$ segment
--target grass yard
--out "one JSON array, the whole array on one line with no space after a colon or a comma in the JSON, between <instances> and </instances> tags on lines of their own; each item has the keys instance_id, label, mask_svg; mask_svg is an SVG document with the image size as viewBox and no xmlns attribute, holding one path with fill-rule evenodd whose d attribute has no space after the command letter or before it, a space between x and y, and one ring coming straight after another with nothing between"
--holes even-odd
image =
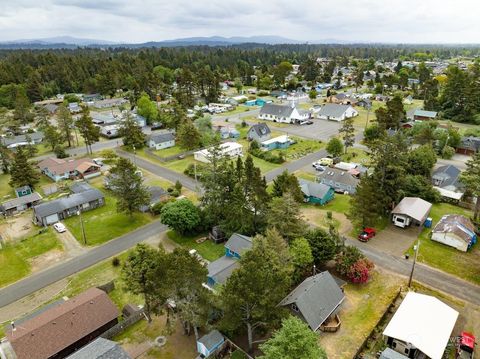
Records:
<instances>
[{"instance_id":1,"label":"grass yard","mask_svg":"<svg viewBox=\"0 0 480 359\"><path fill-rule=\"evenodd\" d=\"M10 244L6 244L0 251L0 268L3 268L0 272L0 288L14 282L30 274L31 270L30 260L35 257L55 249L62 250L62 246L58 240L52 228L48 228L44 233L38 234L37 230L33 233L24 239Z\"/></svg>"},{"instance_id":2,"label":"grass yard","mask_svg":"<svg viewBox=\"0 0 480 359\"><path fill-rule=\"evenodd\" d=\"M313 173L300 170L296 171L294 173L298 178L313 182L317 181L316 180L316 174Z\"/></svg>"},{"instance_id":3,"label":"grass yard","mask_svg":"<svg viewBox=\"0 0 480 359\"><path fill-rule=\"evenodd\" d=\"M223 244L216 244L211 241L207 239L202 243L196 243L196 240L200 238L207 236L205 235L187 236L183 236L171 230L167 232L167 237L174 242L188 249L196 249L201 256L205 259L209 261L213 261L217 259L223 255L225 250Z\"/></svg>"},{"instance_id":4,"label":"grass yard","mask_svg":"<svg viewBox=\"0 0 480 359\"><path fill-rule=\"evenodd\" d=\"M431 229L424 228L419 237L421 242L418 257L419 261L476 284L480 284L480 268L478 264L480 263L480 245L477 243L471 250L466 253L459 251L454 248L448 246L431 240L430 235ZM444 214L461 214L468 217L472 214L469 210L449 204L443 203L433 205L430 215L433 221L434 226ZM413 246L407 251L413 256Z\"/></svg>"},{"instance_id":5,"label":"grass yard","mask_svg":"<svg viewBox=\"0 0 480 359\"><path fill-rule=\"evenodd\" d=\"M396 276L375 271L369 283L363 285L353 284L346 284L345 291L346 298L339 312L339 317L342 322L340 330L335 333L320 333L319 343L325 348L329 359L335 359L352 358L358 349L374 328L398 292L403 280Z\"/></svg>"},{"instance_id":6,"label":"grass yard","mask_svg":"<svg viewBox=\"0 0 480 359\"><path fill-rule=\"evenodd\" d=\"M182 149L177 145L174 146L169 148L158 150L154 150L153 153L161 157L168 157L181 154L182 153L186 151Z\"/></svg>"},{"instance_id":7,"label":"grass yard","mask_svg":"<svg viewBox=\"0 0 480 359\"><path fill-rule=\"evenodd\" d=\"M234 110L225 112L220 115L224 116L235 115L257 109L260 107L256 106L248 106L241 104L239 104Z\"/></svg>"},{"instance_id":8,"label":"grass yard","mask_svg":"<svg viewBox=\"0 0 480 359\"><path fill-rule=\"evenodd\" d=\"M350 207L350 198L352 198L348 195L340 194L336 193L334 199L321 208L327 211L329 211L341 213L346 214L348 211Z\"/></svg>"},{"instance_id":9,"label":"grass yard","mask_svg":"<svg viewBox=\"0 0 480 359\"><path fill-rule=\"evenodd\" d=\"M10 175L8 174L0 174L0 202L6 200L10 198L14 198L15 194L13 190L10 186L9 183L10 179Z\"/></svg>"},{"instance_id":10,"label":"grass yard","mask_svg":"<svg viewBox=\"0 0 480 359\"><path fill-rule=\"evenodd\" d=\"M370 161L370 157L367 152L361 149L355 148L349 148L347 153L342 155L341 157L342 161L347 162L361 163L367 166L368 165Z\"/></svg>"},{"instance_id":11,"label":"grass yard","mask_svg":"<svg viewBox=\"0 0 480 359\"><path fill-rule=\"evenodd\" d=\"M275 153L282 152L287 161L294 160L298 159L323 148L326 145L321 142L309 139L304 139L297 137L292 136L291 139L297 142L289 147L290 148L279 150L274 150L271 152Z\"/></svg>"},{"instance_id":12,"label":"grass yard","mask_svg":"<svg viewBox=\"0 0 480 359\"><path fill-rule=\"evenodd\" d=\"M82 214L86 237L88 246L98 245L125 234L151 222L153 218L150 214L142 213L134 213L131 217L123 213L118 213L116 207L116 200L108 191L103 191L105 195L105 205L99 208L86 212ZM83 245L83 239L80 220L80 216L74 216L63 221L68 228L77 240Z\"/></svg>"}]
</instances>

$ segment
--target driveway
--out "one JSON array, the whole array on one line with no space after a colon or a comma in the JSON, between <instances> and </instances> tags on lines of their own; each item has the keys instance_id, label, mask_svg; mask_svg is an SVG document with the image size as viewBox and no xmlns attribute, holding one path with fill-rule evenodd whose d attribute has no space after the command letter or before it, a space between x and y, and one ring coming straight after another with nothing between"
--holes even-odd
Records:
<instances>
[{"instance_id":1,"label":"driveway","mask_svg":"<svg viewBox=\"0 0 480 359\"><path fill-rule=\"evenodd\" d=\"M412 226L404 229L397 227L391 224L379 233L367 243L369 245L383 252L391 254L395 256L403 256L404 254L411 246L418 237L423 227Z\"/></svg>"},{"instance_id":2,"label":"driveway","mask_svg":"<svg viewBox=\"0 0 480 359\"><path fill-rule=\"evenodd\" d=\"M61 233L55 232L57 236L57 237L61 242L62 243L65 254L69 257L74 257L82 254L86 252L88 249L82 246L76 239L68 229L65 232Z\"/></svg>"}]
</instances>

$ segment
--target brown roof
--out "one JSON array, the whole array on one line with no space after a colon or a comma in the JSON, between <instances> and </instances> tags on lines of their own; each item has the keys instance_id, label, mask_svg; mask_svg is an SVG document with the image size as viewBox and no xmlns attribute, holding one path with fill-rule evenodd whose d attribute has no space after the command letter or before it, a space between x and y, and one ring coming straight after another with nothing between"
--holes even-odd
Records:
<instances>
[{"instance_id":1,"label":"brown roof","mask_svg":"<svg viewBox=\"0 0 480 359\"><path fill-rule=\"evenodd\" d=\"M46 359L59 352L118 317L119 313L118 309L105 292L96 288L91 288L77 296L47 310L17 326L15 331L9 330L6 335L19 359Z\"/></svg>"},{"instance_id":2,"label":"brown roof","mask_svg":"<svg viewBox=\"0 0 480 359\"><path fill-rule=\"evenodd\" d=\"M469 243L475 234L476 229L472 222L464 216L451 214L453 215L444 215L433 229L433 232L444 233L453 233L463 240L467 243Z\"/></svg>"},{"instance_id":3,"label":"brown roof","mask_svg":"<svg viewBox=\"0 0 480 359\"><path fill-rule=\"evenodd\" d=\"M47 168L51 173L58 174L62 174L67 172L71 172L75 170L81 173L85 172L89 168L93 166L99 168L101 167L96 164L90 159L86 158L76 159L68 158L70 159L61 159L50 157L38 163L38 167L41 169Z\"/></svg>"}]
</instances>

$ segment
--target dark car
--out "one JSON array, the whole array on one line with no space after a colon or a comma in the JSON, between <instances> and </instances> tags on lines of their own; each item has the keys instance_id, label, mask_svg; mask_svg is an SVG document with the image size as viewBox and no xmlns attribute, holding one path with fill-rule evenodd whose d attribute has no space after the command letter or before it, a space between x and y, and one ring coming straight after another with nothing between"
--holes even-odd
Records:
<instances>
[{"instance_id":1,"label":"dark car","mask_svg":"<svg viewBox=\"0 0 480 359\"><path fill-rule=\"evenodd\" d=\"M358 239L363 242L367 242L376 235L376 230L373 228L368 227L364 228L362 232L358 235Z\"/></svg>"}]
</instances>

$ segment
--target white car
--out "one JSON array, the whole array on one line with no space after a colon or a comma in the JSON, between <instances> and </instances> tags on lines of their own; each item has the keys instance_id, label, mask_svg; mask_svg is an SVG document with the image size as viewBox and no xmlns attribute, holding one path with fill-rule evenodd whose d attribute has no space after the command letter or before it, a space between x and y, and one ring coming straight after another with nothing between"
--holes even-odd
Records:
<instances>
[{"instance_id":1,"label":"white car","mask_svg":"<svg viewBox=\"0 0 480 359\"><path fill-rule=\"evenodd\" d=\"M58 222L53 225L53 226L55 230L59 233L61 233L66 232L66 228L62 223Z\"/></svg>"}]
</instances>

